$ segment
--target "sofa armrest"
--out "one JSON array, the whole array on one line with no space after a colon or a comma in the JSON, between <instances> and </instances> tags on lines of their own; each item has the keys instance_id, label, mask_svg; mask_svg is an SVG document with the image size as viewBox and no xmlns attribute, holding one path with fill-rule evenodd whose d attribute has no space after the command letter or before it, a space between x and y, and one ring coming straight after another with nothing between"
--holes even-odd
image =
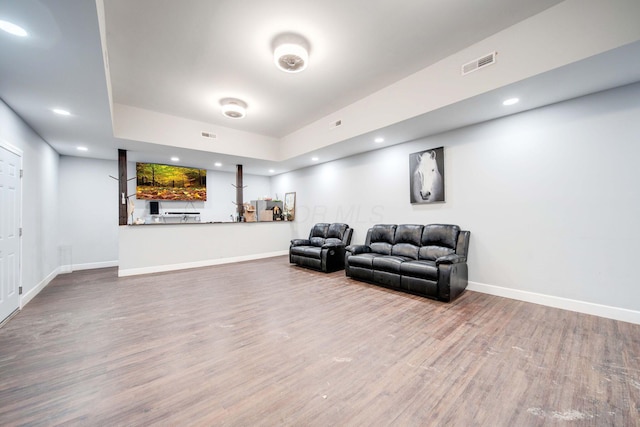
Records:
<instances>
[{"instance_id":1,"label":"sofa armrest","mask_svg":"<svg viewBox=\"0 0 640 427\"><path fill-rule=\"evenodd\" d=\"M306 246L310 245L310 240L306 239L292 239L291 242L291 247L296 246L301 246L306 245Z\"/></svg>"},{"instance_id":2,"label":"sofa armrest","mask_svg":"<svg viewBox=\"0 0 640 427\"><path fill-rule=\"evenodd\" d=\"M323 249L336 248L343 248L346 246L342 243L334 242L330 242L328 243L324 243L321 248Z\"/></svg>"},{"instance_id":3,"label":"sofa armrest","mask_svg":"<svg viewBox=\"0 0 640 427\"><path fill-rule=\"evenodd\" d=\"M362 253L367 253L371 252L371 250L369 246L365 245L350 245L346 247L346 251L350 253L352 255L356 255Z\"/></svg>"},{"instance_id":4,"label":"sofa armrest","mask_svg":"<svg viewBox=\"0 0 640 427\"><path fill-rule=\"evenodd\" d=\"M466 257L456 254L451 254L444 256L440 257L435 260L436 264L436 265L445 264L453 264L462 263L466 262Z\"/></svg>"}]
</instances>

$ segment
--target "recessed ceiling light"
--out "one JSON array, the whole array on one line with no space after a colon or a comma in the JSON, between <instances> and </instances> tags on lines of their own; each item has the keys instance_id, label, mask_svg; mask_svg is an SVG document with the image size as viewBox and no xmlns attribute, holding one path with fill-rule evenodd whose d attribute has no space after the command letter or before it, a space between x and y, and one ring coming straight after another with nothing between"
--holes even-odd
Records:
<instances>
[{"instance_id":1,"label":"recessed ceiling light","mask_svg":"<svg viewBox=\"0 0 640 427\"><path fill-rule=\"evenodd\" d=\"M174 156L175 157L171 157L171 161L172 161L176 162L180 160L179 158Z\"/></svg>"},{"instance_id":2,"label":"recessed ceiling light","mask_svg":"<svg viewBox=\"0 0 640 427\"><path fill-rule=\"evenodd\" d=\"M319 158L317 157L312 157L311 160L314 161L314 162L319 160Z\"/></svg>"},{"instance_id":3,"label":"recessed ceiling light","mask_svg":"<svg viewBox=\"0 0 640 427\"><path fill-rule=\"evenodd\" d=\"M510 98L504 101L503 100L503 105L508 106L513 105L519 102L519 98Z\"/></svg>"},{"instance_id":4,"label":"recessed ceiling light","mask_svg":"<svg viewBox=\"0 0 640 427\"><path fill-rule=\"evenodd\" d=\"M375 144L376 143L380 143L384 142L384 138L380 137L378 137L374 139Z\"/></svg>"},{"instance_id":5,"label":"recessed ceiling light","mask_svg":"<svg viewBox=\"0 0 640 427\"><path fill-rule=\"evenodd\" d=\"M68 111L63 109L55 108L51 110L53 111L53 112L59 115L68 116L72 114Z\"/></svg>"},{"instance_id":6,"label":"recessed ceiling light","mask_svg":"<svg viewBox=\"0 0 640 427\"><path fill-rule=\"evenodd\" d=\"M269 173L273 173L276 171L273 169L269 169Z\"/></svg>"},{"instance_id":7,"label":"recessed ceiling light","mask_svg":"<svg viewBox=\"0 0 640 427\"><path fill-rule=\"evenodd\" d=\"M222 165L223 164L219 162L215 162L214 165L216 167L221 167Z\"/></svg>"},{"instance_id":8,"label":"recessed ceiling light","mask_svg":"<svg viewBox=\"0 0 640 427\"><path fill-rule=\"evenodd\" d=\"M8 21L0 20L0 29L1 29L8 33L21 37L26 37L28 34L26 30L25 30L21 27Z\"/></svg>"},{"instance_id":9,"label":"recessed ceiling light","mask_svg":"<svg viewBox=\"0 0 640 427\"><path fill-rule=\"evenodd\" d=\"M77 149L79 151L84 151L84 152L88 151L88 148L83 146L78 146Z\"/></svg>"}]
</instances>

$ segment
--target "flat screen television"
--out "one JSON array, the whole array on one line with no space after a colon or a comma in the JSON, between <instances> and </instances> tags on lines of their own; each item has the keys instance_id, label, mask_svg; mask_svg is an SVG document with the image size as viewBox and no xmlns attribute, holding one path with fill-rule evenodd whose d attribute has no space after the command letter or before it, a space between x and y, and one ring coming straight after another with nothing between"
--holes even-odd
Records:
<instances>
[{"instance_id":1,"label":"flat screen television","mask_svg":"<svg viewBox=\"0 0 640 427\"><path fill-rule=\"evenodd\" d=\"M206 201L206 170L186 167L151 163L136 163L136 198L146 200L202 201Z\"/></svg>"}]
</instances>

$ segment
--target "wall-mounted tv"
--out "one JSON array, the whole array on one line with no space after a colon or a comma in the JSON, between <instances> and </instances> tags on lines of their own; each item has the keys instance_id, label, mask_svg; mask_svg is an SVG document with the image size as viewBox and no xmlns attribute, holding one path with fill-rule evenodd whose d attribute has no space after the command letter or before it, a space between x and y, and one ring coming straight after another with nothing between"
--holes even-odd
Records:
<instances>
[{"instance_id":1,"label":"wall-mounted tv","mask_svg":"<svg viewBox=\"0 0 640 427\"><path fill-rule=\"evenodd\" d=\"M206 201L206 169L201 169L151 163L136 163L136 198L147 200Z\"/></svg>"}]
</instances>

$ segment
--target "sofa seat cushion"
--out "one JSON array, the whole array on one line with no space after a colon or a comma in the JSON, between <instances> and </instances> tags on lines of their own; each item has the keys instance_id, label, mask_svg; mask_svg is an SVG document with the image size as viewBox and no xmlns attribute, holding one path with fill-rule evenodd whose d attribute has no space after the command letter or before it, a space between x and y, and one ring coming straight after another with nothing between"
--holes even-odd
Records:
<instances>
[{"instance_id":1,"label":"sofa seat cushion","mask_svg":"<svg viewBox=\"0 0 640 427\"><path fill-rule=\"evenodd\" d=\"M311 246L305 248L304 255L305 256L309 258L317 259L321 259L322 252L322 248L320 247Z\"/></svg>"},{"instance_id":2,"label":"sofa seat cushion","mask_svg":"<svg viewBox=\"0 0 640 427\"><path fill-rule=\"evenodd\" d=\"M321 257L322 248L314 246L297 246L290 249L291 254L296 255L317 259L320 259Z\"/></svg>"},{"instance_id":3,"label":"sofa seat cushion","mask_svg":"<svg viewBox=\"0 0 640 427\"><path fill-rule=\"evenodd\" d=\"M312 237L308 240L310 240L310 245L320 247L324 245L326 239L322 237Z\"/></svg>"},{"instance_id":4,"label":"sofa seat cushion","mask_svg":"<svg viewBox=\"0 0 640 427\"><path fill-rule=\"evenodd\" d=\"M374 270L389 272L394 273L399 273L400 271L401 264L411 259L411 258L400 256L383 256L381 257L377 257L373 259L373 266Z\"/></svg>"},{"instance_id":5,"label":"sofa seat cushion","mask_svg":"<svg viewBox=\"0 0 640 427\"><path fill-rule=\"evenodd\" d=\"M306 245L301 245L299 246L292 246L290 249L290 253L294 255L299 255L304 256L305 252L304 252L306 248L310 247Z\"/></svg>"},{"instance_id":6,"label":"sofa seat cushion","mask_svg":"<svg viewBox=\"0 0 640 427\"><path fill-rule=\"evenodd\" d=\"M400 271L401 275L414 277L436 281L438 280L438 269L434 261L422 260L414 260L403 262L400 266Z\"/></svg>"},{"instance_id":7,"label":"sofa seat cushion","mask_svg":"<svg viewBox=\"0 0 640 427\"><path fill-rule=\"evenodd\" d=\"M373 268L373 260L379 257L383 257L384 255L376 253L364 253L360 254L354 255L349 256L348 261L350 266L371 269Z\"/></svg>"}]
</instances>

